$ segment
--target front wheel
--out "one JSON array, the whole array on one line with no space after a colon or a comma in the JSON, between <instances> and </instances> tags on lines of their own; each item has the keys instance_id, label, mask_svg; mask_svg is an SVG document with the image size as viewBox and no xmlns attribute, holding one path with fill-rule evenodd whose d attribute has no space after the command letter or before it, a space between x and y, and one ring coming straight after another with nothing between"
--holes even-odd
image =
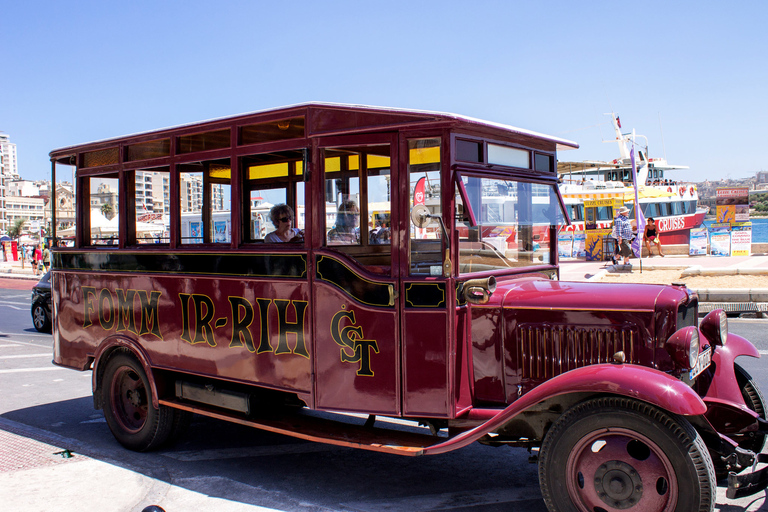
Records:
<instances>
[{"instance_id":1,"label":"front wheel","mask_svg":"<svg viewBox=\"0 0 768 512\"><path fill-rule=\"evenodd\" d=\"M121 352L109 358L104 371L101 390L105 419L115 438L126 448L137 451L146 451L159 447L167 440L174 428L174 410L164 406L155 409L152 404L149 381L140 363L133 356L126 352Z\"/></svg>"},{"instance_id":2,"label":"front wheel","mask_svg":"<svg viewBox=\"0 0 768 512\"><path fill-rule=\"evenodd\" d=\"M688 421L671 415L651 405L625 398L609 397L586 401L571 408L557 420L545 437L540 453L539 474L541 491L550 512L578 511L583 512L604 511L615 512L629 509L647 512L676 511L707 512L713 510L716 497L714 469L705 445Z\"/></svg>"}]
</instances>

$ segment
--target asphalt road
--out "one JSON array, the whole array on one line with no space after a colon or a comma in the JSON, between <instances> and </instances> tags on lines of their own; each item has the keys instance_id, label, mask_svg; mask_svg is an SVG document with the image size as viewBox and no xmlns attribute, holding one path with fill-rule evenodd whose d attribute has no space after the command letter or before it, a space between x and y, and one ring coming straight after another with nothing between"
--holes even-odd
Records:
<instances>
[{"instance_id":1,"label":"asphalt road","mask_svg":"<svg viewBox=\"0 0 768 512\"><path fill-rule=\"evenodd\" d=\"M428 511L449 510L456 512L545 511L538 485L537 466L529 462L526 450L488 447L477 444L440 456L411 458L311 443L197 416L187 434L176 446L153 453L135 453L122 449L110 434L101 412L92 407L90 374L59 368L51 365L51 335L37 333L31 325L29 289L9 290L0 278L0 428L8 425L29 432L30 437L44 437L47 432L68 443L64 448L188 489L246 506L257 505L284 511ZM751 339L764 354L768 354L768 340L764 334L768 320L730 320L731 330ZM727 501L721 488L717 511L750 510L766 510L761 495L735 503ZM743 358L741 362L764 390L768 390L768 375L762 362ZM83 487L83 499L87 499L89 482L75 482ZM134 510L129 503L115 510Z\"/></svg>"}]
</instances>

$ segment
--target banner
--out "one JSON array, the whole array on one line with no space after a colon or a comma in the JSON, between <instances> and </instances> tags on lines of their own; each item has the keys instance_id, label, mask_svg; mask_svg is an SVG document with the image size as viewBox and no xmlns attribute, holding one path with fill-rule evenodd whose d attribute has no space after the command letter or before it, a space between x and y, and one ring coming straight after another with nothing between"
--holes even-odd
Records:
<instances>
[{"instance_id":1,"label":"banner","mask_svg":"<svg viewBox=\"0 0 768 512\"><path fill-rule=\"evenodd\" d=\"M642 258L642 249L646 223L645 217L640 207L638 192L637 170L634 152L634 144L630 152L632 168L633 184L635 197L634 208L637 234L631 244L634 255L638 258ZM633 132L633 145L634 143L634 130Z\"/></svg>"},{"instance_id":2,"label":"banner","mask_svg":"<svg viewBox=\"0 0 768 512\"><path fill-rule=\"evenodd\" d=\"M572 233L558 233L558 254L559 258L571 258L573 253L573 241L574 237Z\"/></svg>"}]
</instances>

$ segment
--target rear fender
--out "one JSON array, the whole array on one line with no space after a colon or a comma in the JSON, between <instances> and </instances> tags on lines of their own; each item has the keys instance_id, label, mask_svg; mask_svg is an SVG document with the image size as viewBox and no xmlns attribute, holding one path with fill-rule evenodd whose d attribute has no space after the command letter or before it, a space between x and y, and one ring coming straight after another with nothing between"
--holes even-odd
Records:
<instances>
[{"instance_id":1,"label":"rear fender","mask_svg":"<svg viewBox=\"0 0 768 512\"><path fill-rule=\"evenodd\" d=\"M152 403L154 408L159 408L159 404L157 388L152 372L149 358L141 346L135 340L118 334L106 338L99 346L94 356L94 362L92 376L92 386L95 408L101 408L99 389L100 391L101 379L106 361L111 353L116 349L127 349L134 355L142 366L149 381Z\"/></svg>"},{"instance_id":2,"label":"rear fender","mask_svg":"<svg viewBox=\"0 0 768 512\"><path fill-rule=\"evenodd\" d=\"M707 409L699 395L683 382L660 371L645 367L619 364L601 364L578 368L562 374L543 383L527 393L484 423L447 441L425 449L425 453L434 454L442 453L468 445L477 440L484 435L501 427L520 413L543 401L557 396L574 393L609 394L623 396L649 403L674 414L686 416L703 415Z\"/></svg>"}]
</instances>

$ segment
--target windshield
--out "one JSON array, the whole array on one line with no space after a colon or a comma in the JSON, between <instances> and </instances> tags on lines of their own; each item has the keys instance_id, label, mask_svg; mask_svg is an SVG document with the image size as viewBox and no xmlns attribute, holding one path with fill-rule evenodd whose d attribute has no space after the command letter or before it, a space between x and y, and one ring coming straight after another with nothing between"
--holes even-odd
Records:
<instances>
[{"instance_id":1,"label":"windshield","mask_svg":"<svg viewBox=\"0 0 768 512\"><path fill-rule=\"evenodd\" d=\"M554 186L510 180L462 176L462 184L466 194L457 193L457 227L460 239L459 256L459 270L461 274L483 271L549 264L551 260L551 226L564 225L565 219ZM465 206L462 196L470 203Z\"/></svg>"}]
</instances>

